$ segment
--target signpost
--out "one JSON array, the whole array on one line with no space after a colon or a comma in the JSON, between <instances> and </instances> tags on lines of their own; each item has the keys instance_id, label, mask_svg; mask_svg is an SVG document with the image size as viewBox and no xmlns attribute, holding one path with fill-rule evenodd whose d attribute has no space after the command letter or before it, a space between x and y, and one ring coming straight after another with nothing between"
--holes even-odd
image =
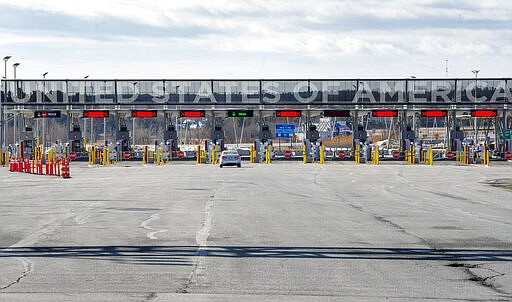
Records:
<instances>
[{"instance_id":1,"label":"signpost","mask_svg":"<svg viewBox=\"0 0 512 302\"><path fill-rule=\"evenodd\" d=\"M123 154L123 159L125 160L129 160L131 156L131 153L128 151L124 151Z\"/></svg>"}]
</instances>

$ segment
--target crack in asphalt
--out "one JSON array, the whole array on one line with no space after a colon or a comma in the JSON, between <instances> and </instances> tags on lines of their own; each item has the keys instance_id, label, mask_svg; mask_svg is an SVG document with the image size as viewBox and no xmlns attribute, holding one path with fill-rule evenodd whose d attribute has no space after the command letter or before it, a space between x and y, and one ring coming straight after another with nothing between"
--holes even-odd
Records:
<instances>
[{"instance_id":1,"label":"crack in asphalt","mask_svg":"<svg viewBox=\"0 0 512 302\"><path fill-rule=\"evenodd\" d=\"M453 263L447 266L462 268L471 276L469 280L491 289L500 294L504 295L508 298L512 296L507 292L498 288L492 283L492 279L506 275L506 274L498 272L489 268L483 267L479 267L486 264L470 265ZM451 254L445 252L430 242L418 235L408 232L405 228L383 216L375 214L365 210L363 207L353 204L348 200L321 183L316 181L320 171L315 176L315 183L332 192L339 198L344 201L351 207L363 213L371 216L376 220L380 222L385 223L402 232L408 235L416 238L420 240L422 244L432 249L449 256ZM493 272L497 275L486 277L482 277L470 270L472 268L479 268L488 270ZM411 186L408 181L403 175L402 171L398 171L398 175L400 182L408 186ZM393 192L389 192L390 194L394 193L404 198L400 193ZM445 196L449 198L453 196ZM413 187L417 189L419 188Z\"/></svg>"},{"instance_id":2,"label":"crack in asphalt","mask_svg":"<svg viewBox=\"0 0 512 302\"><path fill-rule=\"evenodd\" d=\"M207 241L213 226L213 212L214 202L216 195L226 183L230 183L232 178L238 175L240 172L231 175L228 179L222 181L209 197L205 205L205 211L202 226L200 230L196 234L196 242L198 246L194 260L193 268L189 276L184 284L174 292L179 293L188 293L190 287L194 284L198 284L198 279L199 273L205 269L203 266L202 259L206 256L208 252L207 247Z\"/></svg>"},{"instance_id":3,"label":"crack in asphalt","mask_svg":"<svg viewBox=\"0 0 512 302\"><path fill-rule=\"evenodd\" d=\"M15 258L17 259L23 263L25 269L24 270L18 278L14 281L6 285L7 286L0 287L0 291L3 290L7 289L16 284L17 284L30 273L32 272L33 266L31 262L24 258Z\"/></svg>"}]
</instances>

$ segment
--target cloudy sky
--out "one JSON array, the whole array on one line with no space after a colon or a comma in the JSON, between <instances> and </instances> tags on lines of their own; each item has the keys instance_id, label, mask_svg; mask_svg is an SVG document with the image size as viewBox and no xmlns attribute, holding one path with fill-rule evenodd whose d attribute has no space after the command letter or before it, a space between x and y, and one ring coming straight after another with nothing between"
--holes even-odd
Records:
<instances>
[{"instance_id":1,"label":"cloudy sky","mask_svg":"<svg viewBox=\"0 0 512 302\"><path fill-rule=\"evenodd\" d=\"M0 0L0 57L11 55L7 77L12 77L12 64L19 61L18 78L41 78L44 72L48 72L48 79L81 78L87 75L93 78L366 78L445 77L446 59L450 77L472 77L471 69L480 69L480 77L512 77L512 5L507 0L357 0L242 0L238 1L216 0L191 0L181 1L147 0Z\"/></svg>"}]
</instances>

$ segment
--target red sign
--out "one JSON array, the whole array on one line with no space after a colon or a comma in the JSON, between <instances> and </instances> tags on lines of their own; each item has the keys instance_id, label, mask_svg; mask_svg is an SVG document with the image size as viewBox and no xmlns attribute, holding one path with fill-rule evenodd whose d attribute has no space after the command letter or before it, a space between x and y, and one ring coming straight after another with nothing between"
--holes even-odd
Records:
<instances>
[{"instance_id":1,"label":"red sign","mask_svg":"<svg viewBox=\"0 0 512 302\"><path fill-rule=\"evenodd\" d=\"M347 153L343 150L340 150L338 153L339 158L343 159L344 157L345 159L346 154Z\"/></svg>"},{"instance_id":2,"label":"red sign","mask_svg":"<svg viewBox=\"0 0 512 302\"><path fill-rule=\"evenodd\" d=\"M72 160L76 159L77 155L77 153L75 152L70 152L69 156L71 160Z\"/></svg>"},{"instance_id":3,"label":"red sign","mask_svg":"<svg viewBox=\"0 0 512 302\"><path fill-rule=\"evenodd\" d=\"M372 117L398 117L398 110L375 110L373 111L372 112Z\"/></svg>"},{"instance_id":4,"label":"red sign","mask_svg":"<svg viewBox=\"0 0 512 302\"><path fill-rule=\"evenodd\" d=\"M155 110L136 110L132 111L132 117L143 118L153 118L157 117L157 111Z\"/></svg>"},{"instance_id":5,"label":"red sign","mask_svg":"<svg viewBox=\"0 0 512 302\"><path fill-rule=\"evenodd\" d=\"M286 151L285 151L284 155L286 158L290 158L292 156L292 152L288 150Z\"/></svg>"},{"instance_id":6,"label":"red sign","mask_svg":"<svg viewBox=\"0 0 512 302\"><path fill-rule=\"evenodd\" d=\"M447 115L447 110L425 110L421 112L421 116L424 117L446 117Z\"/></svg>"},{"instance_id":7,"label":"red sign","mask_svg":"<svg viewBox=\"0 0 512 302\"><path fill-rule=\"evenodd\" d=\"M90 111L84 111L83 113L83 117L86 118L104 118L109 117L109 111L94 111L88 110Z\"/></svg>"},{"instance_id":8,"label":"red sign","mask_svg":"<svg viewBox=\"0 0 512 302\"><path fill-rule=\"evenodd\" d=\"M278 117L301 117L301 111L299 110L279 110L275 112L275 116Z\"/></svg>"},{"instance_id":9,"label":"red sign","mask_svg":"<svg viewBox=\"0 0 512 302\"><path fill-rule=\"evenodd\" d=\"M512 159L512 152L505 152L505 159L510 160Z\"/></svg>"},{"instance_id":10,"label":"red sign","mask_svg":"<svg viewBox=\"0 0 512 302\"><path fill-rule=\"evenodd\" d=\"M195 118L205 117L205 111L203 110L199 111L180 111L180 117Z\"/></svg>"},{"instance_id":11,"label":"red sign","mask_svg":"<svg viewBox=\"0 0 512 302\"><path fill-rule=\"evenodd\" d=\"M449 159L453 159L455 157L455 153L451 151L448 151L446 154L446 158Z\"/></svg>"},{"instance_id":12,"label":"red sign","mask_svg":"<svg viewBox=\"0 0 512 302\"><path fill-rule=\"evenodd\" d=\"M496 117L497 115L497 110L489 109L478 109L474 110L471 110L471 116L474 117Z\"/></svg>"},{"instance_id":13,"label":"red sign","mask_svg":"<svg viewBox=\"0 0 512 302\"><path fill-rule=\"evenodd\" d=\"M129 160L131 156L131 153L128 151L124 151L122 155L123 155L123 159L125 160Z\"/></svg>"},{"instance_id":14,"label":"red sign","mask_svg":"<svg viewBox=\"0 0 512 302\"><path fill-rule=\"evenodd\" d=\"M185 155L186 154L182 151L178 151L177 156L179 159L182 159Z\"/></svg>"},{"instance_id":15,"label":"red sign","mask_svg":"<svg viewBox=\"0 0 512 302\"><path fill-rule=\"evenodd\" d=\"M400 156L400 152L398 151L394 151L392 154L392 155L394 159L398 159Z\"/></svg>"}]
</instances>

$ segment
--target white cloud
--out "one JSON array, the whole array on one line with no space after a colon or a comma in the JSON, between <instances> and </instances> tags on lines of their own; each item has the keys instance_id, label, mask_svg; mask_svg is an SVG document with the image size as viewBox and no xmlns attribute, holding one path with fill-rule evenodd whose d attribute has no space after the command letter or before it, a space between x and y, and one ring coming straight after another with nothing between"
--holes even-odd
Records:
<instances>
[{"instance_id":1,"label":"white cloud","mask_svg":"<svg viewBox=\"0 0 512 302\"><path fill-rule=\"evenodd\" d=\"M154 66L150 72L164 76L171 70L177 74L201 75L207 69L217 68L228 75L241 74L248 76L261 76L263 65L274 74L287 74L308 77L313 74L336 75L340 67L347 67L354 72L367 73L371 76L398 76L404 73L427 74L435 76L438 71L430 67L449 57L458 60L461 72L466 69L465 64L483 61L497 72L505 72L505 67L510 65L512 34L512 9L505 0L489 0L485 1L463 0L454 3L438 0L362 0L358 1L338 0L313 1L309 0L230 1L226 0L204 1L200 0L180 1L91 0L87 1L0 0L0 5L28 11L41 11L51 14L54 20L66 15L81 20L83 24L99 24L121 19L123 25L115 31L91 30L76 31L73 27L64 26L60 29L31 28L28 21L26 29L0 30L0 45L7 53L25 57L24 71L29 72L30 64L43 68L37 59L59 63L59 70L75 71L71 68L93 66L114 78L118 74L151 75L144 63ZM148 34L130 35L131 30L141 28ZM250 69L239 71L240 65ZM145 62L138 61L141 56Z\"/></svg>"}]
</instances>

